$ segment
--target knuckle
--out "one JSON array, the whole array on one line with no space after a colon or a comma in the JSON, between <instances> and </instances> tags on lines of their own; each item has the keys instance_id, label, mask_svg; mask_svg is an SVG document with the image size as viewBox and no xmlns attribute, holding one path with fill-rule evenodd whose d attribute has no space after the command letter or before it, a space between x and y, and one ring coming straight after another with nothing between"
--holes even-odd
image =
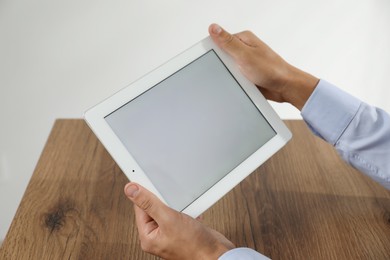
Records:
<instances>
[{"instance_id":1,"label":"knuckle","mask_svg":"<svg viewBox=\"0 0 390 260\"><path fill-rule=\"evenodd\" d=\"M248 30L246 30L242 32L244 35L253 35L252 31Z\"/></svg>"},{"instance_id":2,"label":"knuckle","mask_svg":"<svg viewBox=\"0 0 390 260\"><path fill-rule=\"evenodd\" d=\"M227 34L224 38L223 42L225 45L229 44L234 40L234 36L230 34Z\"/></svg>"},{"instance_id":3,"label":"knuckle","mask_svg":"<svg viewBox=\"0 0 390 260\"><path fill-rule=\"evenodd\" d=\"M141 209L147 212L150 211L151 207L152 209L153 204L151 200L149 199L143 199L143 201L142 199L138 205Z\"/></svg>"}]
</instances>

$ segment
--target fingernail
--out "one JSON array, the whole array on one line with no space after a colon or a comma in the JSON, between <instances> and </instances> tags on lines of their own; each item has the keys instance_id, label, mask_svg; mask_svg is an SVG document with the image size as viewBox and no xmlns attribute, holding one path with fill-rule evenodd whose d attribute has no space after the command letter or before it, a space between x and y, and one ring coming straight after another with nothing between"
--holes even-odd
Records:
<instances>
[{"instance_id":1,"label":"fingernail","mask_svg":"<svg viewBox=\"0 0 390 260\"><path fill-rule=\"evenodd\" d=\"M212 29L212 32L215 34L219 34L222 30L222 29L219 25L215 24L214 25Z\"/></svg>"},{"instance_id":2,"label":"fingernail","mask_svg":"<svg viewBox=\"0 0 390 260\"><path fill-rule=\"evenodd\" d=\"M126 189L126 195L131 198L134 198L137 194L139 190L139 189L137 185L129 185Z\"/></svg>"}]
</instances>

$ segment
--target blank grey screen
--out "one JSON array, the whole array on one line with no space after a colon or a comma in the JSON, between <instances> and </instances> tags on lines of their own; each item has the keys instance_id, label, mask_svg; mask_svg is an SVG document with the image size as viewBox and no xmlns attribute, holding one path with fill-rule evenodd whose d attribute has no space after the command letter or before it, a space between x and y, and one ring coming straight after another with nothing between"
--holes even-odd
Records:
<instances>
[{"instance_id":1,"label":"blank grey screen","mask_svg":"<svg viewBox=\"0 0 390 260\"><path fill-rule=\"evenodd\" d=\"M212 49L211 50L166 79L105 117L107 122L162 196L172 208L181 211L267 142L275 135L274 131Z\"/></svg>"}]
</instances>

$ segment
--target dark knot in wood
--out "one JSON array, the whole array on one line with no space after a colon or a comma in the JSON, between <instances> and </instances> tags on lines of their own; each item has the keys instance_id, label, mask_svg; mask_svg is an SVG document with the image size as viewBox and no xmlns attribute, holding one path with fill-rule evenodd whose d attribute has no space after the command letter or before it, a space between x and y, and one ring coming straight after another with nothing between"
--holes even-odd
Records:
<instances>
[{"instance_id":1,"label":"dark knot in wood","mask_svg":"<svg viewBox=\"0 0 390 260\"><path fill-rule=\"evenodd\" d=\"M69 200L65 200L63 201L59 201L48 213L44 214L44 224L47 229L49 229L50 233L52 233L59 230L63 227L65 226L67 220L67 216L69 212L74 210L74 203L73 203Z\"/></svg>"},{"instance_id":2,"label":"dark knot in wood","mask_svg":"<svg viewBox=\"0 0 390 260\"><path fill-rule=\"evenodd\" d=\"M46 214L45 220L45 224L48 229L52 232L59 229L63 226L65 220L64 217L65 215L62 209L59 209L58 211Z\"/></svg>"},{"instance_id":3,"label":"dark knot in wood","mask_svg":"<svg viewBox=\"0 0 390 260\"><path fill-rule=\"evenodd\" d=\"M387 210L384 214L384 217L387 224L390 225L390 212L388 211Z\"/></svg>"}]
</instances>

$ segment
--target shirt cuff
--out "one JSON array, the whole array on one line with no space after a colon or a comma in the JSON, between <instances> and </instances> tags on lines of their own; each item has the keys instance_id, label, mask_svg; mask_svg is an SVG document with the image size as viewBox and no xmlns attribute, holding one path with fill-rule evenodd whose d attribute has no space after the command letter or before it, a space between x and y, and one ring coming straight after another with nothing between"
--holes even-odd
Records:
<instances>
[{"instance_id":1,"label":"shirt cuff","mask_svg":"<svg viewBox=\"0 0 390 260\"><path fill-rule=\"evenodd\" d=\"M335 144L356 114L362 102L358 99L345 92L324 80L320 80L318 84L301 111L301 114L304 120L315 134L335 146Z\"/></svg>"},{"instance_id":2,"label":"shirt cuff","mask_svg":"<svg viewBox=\"0 0 390 260\"><path fill-rule=\"evenodd\" d=\"M236 248L231 250L230 250L223 254L218 260L265 260L269 260L271 259L263 255L252 249L248 248Z\"/></svg>"}]
</instances>

